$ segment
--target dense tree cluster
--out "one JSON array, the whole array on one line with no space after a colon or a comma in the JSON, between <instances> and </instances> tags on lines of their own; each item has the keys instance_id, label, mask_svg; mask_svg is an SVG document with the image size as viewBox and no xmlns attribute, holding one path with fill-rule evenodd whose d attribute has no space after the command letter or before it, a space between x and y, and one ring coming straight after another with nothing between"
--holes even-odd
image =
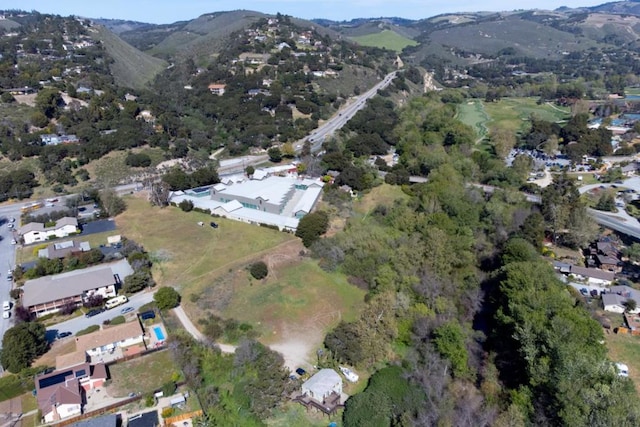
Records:
<instances>
[{"instance_id":1,"label":"dense tree cluster","mask_svg":"<svg viewBox=\"0 0 640 427\"><path fill-rule=\"evenodd\" d=\"M41 322L26 322L19 323L5 332L2 342L2 350L0 354L0 360L3 368L11 372L16 373L30 366L32 361L37 357L43 354L48 349L48 343L45 337L46 332L46 328Z\"/></svg>"}]
</instances>

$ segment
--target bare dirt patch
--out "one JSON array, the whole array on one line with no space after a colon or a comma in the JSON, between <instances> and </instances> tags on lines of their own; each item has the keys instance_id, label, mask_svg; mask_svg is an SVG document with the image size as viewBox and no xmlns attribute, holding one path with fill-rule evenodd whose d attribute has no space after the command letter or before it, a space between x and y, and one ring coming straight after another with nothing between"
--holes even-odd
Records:
<instances>
[{"instance_id":1,"label":"bare dirt patch","mask_svg":"<svg viewBox=\"0 0 640 427\"><path fill-rule=\"evenodd\" d=\"M56 367L56 356L62 355L74 352L76 348L75 342L73 338L53 342L48 352L41 356L33 362L32 366L43 366Z\"/></svg>"}]
</instances>

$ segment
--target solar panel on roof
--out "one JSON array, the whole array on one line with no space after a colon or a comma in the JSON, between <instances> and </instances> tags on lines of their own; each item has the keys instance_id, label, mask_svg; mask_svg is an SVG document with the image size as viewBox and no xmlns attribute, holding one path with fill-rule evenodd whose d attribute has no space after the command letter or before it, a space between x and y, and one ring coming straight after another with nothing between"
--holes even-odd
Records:
<instances>
[{"instance_id":1,"label":"solar panel on roof","mask_svg":"<svg viewBox=\"0 0 640 427\"><path fill-rule=\"evenodd\" d=\"M87 370L83 369L75 372L75 377L78 378L85 376L86 376L86 371Z\"/></svg>"},{"instance_id":2,"label":"solar panel on roof","mask_svg":"<svg viewBox=\"0 0 640 427\"><path fill-rule=\"evenodd\" d=\"M69 370L49 377L43 378L38 380L39 388L42 389L49 387L53 385L65 382L65 378L73 374L73 371Z\"/></svg>"}]
</instances>

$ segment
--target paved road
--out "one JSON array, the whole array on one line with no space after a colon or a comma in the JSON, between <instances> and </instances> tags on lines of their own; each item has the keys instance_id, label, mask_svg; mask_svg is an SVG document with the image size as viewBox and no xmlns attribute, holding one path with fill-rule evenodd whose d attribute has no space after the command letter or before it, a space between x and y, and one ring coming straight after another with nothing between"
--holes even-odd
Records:
<instances>
[{"instance_id":1,"label":"paved road","mask_svg":"<svg viewBox=\"0 0 640 427\"><path fill-rule=\"evenodd\" d=\"M130 298L128 303L106 311L90 318L87 318L83 316L75 318L47 327L47 339L53 339L58 332L70 332L73 334L92 325L101 325L105 320L113 318L120 315L121 310L126 307L132 307L136 310L143 305L152 301L155 290L144 291L135 295ZM129 315L134 315L135 311Z\"/></svg>"},{"instance_id":2,"label":"paved road","mask_svg":"<svg viewBox=\"0 0 640 427\"><path fill-rule=\"evenodd\" d=\"M15 267L15 247L10 243L13 238L13 233L8 227L8 222L10 218L15 218L17 226L20 216L20 207L24 204L15 204L0 206L0 296L0 300L5 301L10 300L9 295L12 286L12 282L7 279L7 271ZM3 336L6 330L13 326L13 318L7 319L0 318L0 337Z\"/></svg>"},{"instance_id":3,"label":"paved road","mask_svg":"<svg viewBox=\"0 0 640 427\"><path fill-rule=\"evenodd\" d=\"M308 139L312 143L311 150L314 153L320 151L325 138L344 126L359 110L365 107L366 101L376 95L378 90L386 88L392 81L398 72L394 71L385 76L383 79L365 93L355 98L338 111L335 115L322 125L313 131L308 137L296 143L295 147L297 152L301 151L303 142Z\"/></svg>"},{"instance_id":4,"label":"paved road","mask_svg":"<svg viewBox=\"0 0 640 427\"><path fill-rule=\"evenodd\" d=\"M310 133L310 135L294 143L294 148L296 153L300 153L303 147L304 142L308 140L312 144L311 148L312 154L320 151L325 138L344 126L358 111L366 106L366 101L376 95L378 90L386 88L392 81L398 72L394 71L385 76L384 78L365 93L357 97L353 98L334 115L334 116ZM245 156L241 158L222 160L218 169L220 175L242 172L249 165L255 166L268 161L268 155L257 155L255 156Z\"/></svg>"}]
</instances>

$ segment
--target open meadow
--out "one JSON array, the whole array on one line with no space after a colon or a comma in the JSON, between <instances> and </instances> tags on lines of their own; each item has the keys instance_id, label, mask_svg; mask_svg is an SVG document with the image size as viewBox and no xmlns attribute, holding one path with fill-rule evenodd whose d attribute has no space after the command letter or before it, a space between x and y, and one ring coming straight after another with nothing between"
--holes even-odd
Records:
<instances>
[{"instance_id":1,"label":"open meadow","mask_svg":"<svg viewBox=\"0 0 640 427\"><path fill-rule=\"evenodd\" d=\"M216 229L209 227L210 215L197 212L186 213L174 207L160 208L152 207L143 198L127 197L128 210L116 218L119 233L144 245L154 262L153 275L159 286L174 286L183 296L182 305L193 322L212 314L251 324L260 335L260 340L282 352L290 365L312 363L308 355L313 354L324 338L324 333L341 319L354 320L364 299L364 292L349 284L343 274L325 272L317 266L317 262L301 255L303 247L299 239L291 234L221 218L214 219L220 226ZM246 270L249 265L260 259L269 266L269 276L261 281L254 280ZM205 227L198 226L198 221L204 221Z\"/></svg>"},{"instance_id":2,"label":"open meadow","mask_svg":"<svg viewBox=\"0 0 640 427\"><path fill-rule=\"evenodd\" d=\"M378 33L349 37L359 44L365 46L384 48L390 50L400 53L405 47L418 45L418 42L409 38L403 36L393 31L386 29Z\"/></svg>"},{"instance_id":3,"label":"open meadow","mask_svg":"<svg viewBox=\"0 0 640 427\"><path fill-rule=\"evenodd\" d=\"M503 98L496 102L484 102L478 99L471 100L459 106L457 118L474 129L481 141L492 129L505 129L517 133L521 132L528 127L528 122L533 115L545 121L558 122L566 120L570 114L569 108L559 107L551 103L537 104L538 98L528 97L526 98Z\"/></svg>"},{"instance_id":4,"label":"open meadow","mask_svg":"<svg viewBox=\"0 0 640 427\"><path fill-rule=\"evenodd\" d=\"M629 378L633 381L636 388L638 391L640 388L640 337L630 335L609 333L605 335L608 350L610 359L614 362L620 362L629 366Z\"/></svg>"}]
</instances>

